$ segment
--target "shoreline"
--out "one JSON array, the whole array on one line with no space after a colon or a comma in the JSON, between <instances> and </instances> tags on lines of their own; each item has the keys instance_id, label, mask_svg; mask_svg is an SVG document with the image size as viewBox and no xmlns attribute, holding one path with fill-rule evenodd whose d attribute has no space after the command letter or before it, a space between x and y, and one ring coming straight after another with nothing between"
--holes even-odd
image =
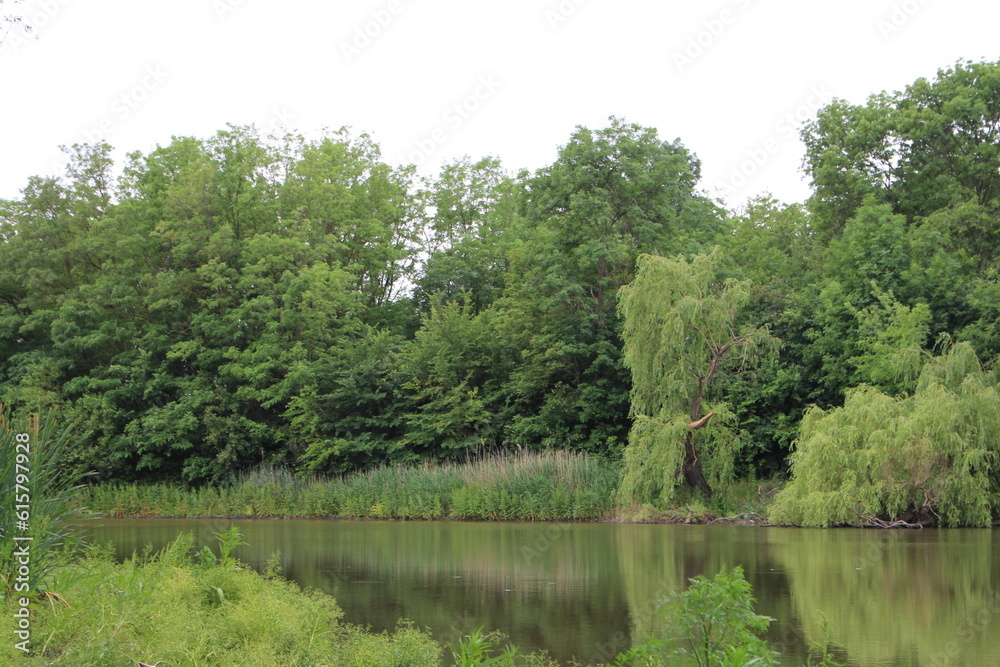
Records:
<instances>
[{"instance_id":1,"label":"shoreline","mask_svg":"<svg viewBox=\"0 0 1000 667\"><path fill-rule=\"evenodd\" d=\"M293 515L188 515L146 513L142 514L98 515L91 520L146 519L238 520L292 520L416 522L497 523L562 523L585 524L725 526L739 526L769 528L816 528L811 526L785 525L772 523L762 516L760 520L730 517L680 516L658 519L631 519L624 517L593 519L556 518L552 519L475 519L457 517L392 517ZM903 530L944 529L940 526L914 524L893 526L857 525L840 525L824 527L828 529ZM1000 528L1000 519L992 522L988 529ZM979 527L961 527L979 530L984 529Z\"/></svg>"},{"instance_id":2,"label":"shoreline","mask_svg":"<svg viewBox=\"0 0 1000 667\"><path fill-rule=\"evenodd\" d=\"M543 519L473 519L458 517L409 518L397 517L348 516L286 515L185 515L146 513L142 514L101 515L94 520L109 519L175 519L250 520L314 520L337 521L384 521L429 522L490 523L554 523L643 525L731 525L765 527L788 527L771 523L765 520L739 519L724 517L676 517L660 520L632 519L617 517L598 519L579 519L565 518Z\"/></svg>"}]
</instances>

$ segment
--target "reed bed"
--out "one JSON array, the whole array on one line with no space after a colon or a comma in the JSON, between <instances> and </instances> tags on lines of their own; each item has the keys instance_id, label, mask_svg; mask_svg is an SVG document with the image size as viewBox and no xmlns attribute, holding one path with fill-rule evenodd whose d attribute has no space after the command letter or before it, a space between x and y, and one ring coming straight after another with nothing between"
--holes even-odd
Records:
<instances>
[{"instance_id":1,"label":"reed bed","mask_svg":"<svg viewBox=\"0 0 1000 667\"><path fill-rule=\"evenodd\" d=\"M94 512L113 517L137 516L322 517L391 519L546 520L594 520L611 512L618 478L618 467L577 453L562 451L501 453L469 462L387 467L335 478L301 477L284 468L268 468L247 472L230 486L193 488L166 484L145 485L113 483L89 487L84 500Z\"/></svg>"}]
</instances>

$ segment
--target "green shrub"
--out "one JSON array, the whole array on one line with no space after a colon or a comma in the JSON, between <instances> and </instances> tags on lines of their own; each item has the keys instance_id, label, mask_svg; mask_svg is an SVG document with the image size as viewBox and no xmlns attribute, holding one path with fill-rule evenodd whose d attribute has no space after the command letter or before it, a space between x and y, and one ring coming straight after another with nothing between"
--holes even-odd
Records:
<instances>
[{"instance_id":1,"label":"green shrub","mask_svg":"<svg viewBox=\"0 0 1000 667\"><path fill-rule=\"evenodd\" d=\"M664 626L661 633L617 657L613 664L617 667L669 665L673 666L696 665L700 667L770 667L775 665L776 656L761 637L773 619L754 613L751 587L744 577L742 568L736 567L730 572L720 572L711 581L702 575L689 580L691 584L689 588L668 598L663 607Z\"/></svg>"},{"instance_id":2,"label":"green shrub","mask_svg":"<svg viewBox=\"0 0 1000 667\"><path fill-rule=\"evenodd\" d=\"M341 622L342 612L331 597L317 592L307 592L287 581L258 574L231 559L227 551L240 541L238 532L222 533L220 555L192 557L193 537L187 533L156 555L137 556L119 565L111 561L110 553L95 553L79 563L62 567L80 573L75 583L63 592L66 603L33 607L32 655L25 656L8 641L0 647L0 664L133 667L139 662L175 665L239 665L243 667L274 667L336 665L375 667L428 667L440 665L441 649L430 636L404 624L393 633L374 634ZM3 608L2 633L13 637L13 607L9 601Z\"/></svg>"},{"instance_id":3,"label":"green shrub","mask_svg":"<svg viewBox=\"0 0 1000 667\"><path fill-rule=\"evenodd\" d=\"M552 660L543 652L538 652L527 655L520 654L517 648L508 644L501 650L498 646L506 637L500 632L484 633L483 628L478 628L468 635L448 644L455 667L558 667L558 663Z\"/></svg>"}]
</instances>

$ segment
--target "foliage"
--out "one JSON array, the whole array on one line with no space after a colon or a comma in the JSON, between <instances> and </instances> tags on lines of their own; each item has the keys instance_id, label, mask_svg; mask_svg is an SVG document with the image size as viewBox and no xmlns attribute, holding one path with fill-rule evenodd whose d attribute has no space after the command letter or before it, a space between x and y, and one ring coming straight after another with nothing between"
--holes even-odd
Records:
<instances>
[{"instance_id":1,"label":"foliage","mask_svg":"<svg viewBox=\"0 0 1000 667\"><path fill-rule=\"evenodd\" d=\"M3 326L10 352L1 393L12 403L34 410L58 403L91 431L77 459L98 462L101 475L125 477L138 474L194 481L223 481L250 462L289 462L302 451L301 440L330 430L326 423L301 423L302 400L326 394L316 380L347 363L374 326L387 317L410 265L412 229L417 212L409 194L410 172L392 170L379 161L377 147L365 137L352 138L345 130L312 142L293 137L283 144L262 140L253 128L232 127L207 140L180 138L145 155L132 154L114 199L109 146L73 147L66 181L33 179L22 200L5 207L5 246L0 258L0 279L7 295Z\"/></svg>"},{"instance_id":2,"label":"foliage","mask_svg":"<svg viewBox=\"0 0 1000 667\"><path fill-rule=\"evenodd\" d=\"M370 137L341 130L308 140L300 136L262 137L254 127L230 126L208 138L180 137L147 153L133 153L116 181L109 144L73 146L64 178L31 178L21 199L0 204L0 398L27 410L59 405L89 433L72 457L95 464L100 477L124 480L147 478L225 485L247 465L284 464L318 472L336 473L517 444L568 447L616 458L626 431L628 377L621 366L615 290L630 279L636 253L689 246L718 228L715 208L695 193L699 164L678 142L661 142L654 131L614 119L606 130L578 129L551 168L512 177L495 158L447 164L436 179L418 183L412 167L389 167Z\"/></svg>"},{"instance_id":3,"label":"foliage","mask_svg":"<svg viewBox=\"0 0 1000 667\"><path fill-rule=\"evenodd\" d=\"M625 318L624 339L624 360L634 376L631 398L634 421L625 455L622 489L623 499L642 502L671 498L682 474L686 483L711 496L707 476L715 486L731 481L738 438L730 407L710 394L716 374L737 373L773 352L778 344L764 329L745 325L739 329L739 310L749 301L749 283L722 278L718 249L710 255L695 256L690 263L681 258L673 260L648 255L640 257L638 275L630 285L622 289L621 312Z\"/></svg>"},{"instance_id":4,"label":"foliage","mask_svg":"<svg viewBox=\"0 0 1000 667\"><path fill-rule=\"evenodd\" d=\"M959 61L953 68L939 70L936 80L919 79L899 92L872 95L865 106L855 106L838 100L824 108L802 133L807 149L806 166L816 189L813 203L821 230L826 234L836 233L870 194L891 205L896 212L908 216L924 216L971 200L988 209L1000 194L999 157L995 134L1000 114L1000 106L994 94L1000 80L1000 64Z\"/></svg>"},{"instance_id":5,"label":"foliage","mask_svg":"<svg viewBox=\"0 0 1000 667\"><path fill-rule=\"evenodd\" d=\"M61 592L68 605L43 605L33 608L32 654L24 656L8 641L2 649L5 663L17 664L133 666L139 661L149 664L236 664L251 667L332 664L365 667L430 667L439 664L441 648L426 634L404 624L391 634L373 634L341 622L343 613L331 597L315 592L307 592L284 580L264 577L245 567L227 567L222 563L194 564L191 557L193 538L187 533L155 556L138 556L117 565L105 554L94 554L80 563L62 566L80 572L77 583ZM9 608L4 615L9 630L13 616Z\"/></svg>"},{"instance_id":6,"label":"foliage","mask_svg":"<svg viewBox=\"0 0 1000 667\"><path fill-rule=\"evenodd\" d=\"M719 230L718 210L694 190L701 171L699 161L678 142L661 141L654 130L612 118L610 126L597 131L580 127L560 150L558 160L525 182L524 223L509 253L510 271L503 297L496 304L501 335L516 347L518 364L510 372L504 393L511 417L503 429L508 441L574 449L617 457L627 434L629 376L621 361L621 322L616 311L618 289L632 280L639 253L667 254L699 247Z\"/></svg>"},{"instance_id":7,"label":"foliage","mask_svg":"<svg viewBox=\"0 0 1000 667\"><path fill-rule=\"evenodd\" d=\"M617 657L613 667L665 665L696 665L700 667L743 667L776 665L776 656L761 637L773 619L754 613L752 592L740 566L730 572L722 571L709 581L703 574L691 579L687 590L674 594L665 601L661 614L665 622L662 632Z\"/></svg>"},{"instance_id":8,"label":"foliage","mask_svg":"<svg viewBox=\"0 0 1000 667\"><path fill-rule=\"evenodd\" d=\"M369 468L385 463L414 461L420 455L405 443L407 410L412 408L412 395L406 388L401 366L406 344L400 336L387 330L367 331L366 336L350 341L340 341L337 351L320 362L301 368L298 377L302 388L288 400L288 406L282 416L288 420L288 447L299 454L297 462L302 471L329 474Z\"/></svg>"},{"instance_id":9,"label":"foliage","mask_svg":"<svg viewBox=\"0 0 1000 667\"><path fill-rule=\"evenodd\" d=\"M996 507L997 482L994 473L1000 428L1000 393L995 372L983 370L970 345L958 343L946 353L927 362L913 394L893 397L865 384L849 391L843 407L825 411L815 407L806 413L797 450L792 456L792 481L779 493L772 508L771 520L781 523L827 526L841 524L864 525L900 521L933 521L948 526L989 526Z\"/></svg>"},{"instance_id":10,"label":"foliage","mask_svg":"<svg viewBox=\"0 0 1000 667\"><path fill-rule=\"evenodd\" d=\"M297 516L320 517L422 519L582 520L600 518L612 510L613 491L618 481L617 467L568 451L489 456L472 462L385 467L332 479L300 478L280 469L261 470L242 476L236 484L223 488L186 489L172 485L105 484L88 488L87 500L96 512L109 516L243 516L266 517Z\"/></svg>"},{"instance_id":11,"label":"foliage","mask_svg":"<svg viewBox=\"0 0 1000 667\"><path fill-rule=\"evenodd\" d=\"M512 667L517 657L517 649L509 646L496 655L492 655L496 642L503 639L494 633L485 635L482 628L478 628L469 635L460 638L458 642L449 645L456 667Z\"/></svg>"},{"instance_id":12,"label":"foliage","mask_svg":"<svg viewBox=\"0 0 1000 667\"><path fill-rule=\"evenodd\" d=\"M8 492L0 507L0 598L9 599L34 594L61 593L56 589L55 572L85 547L73 528L90 514L80 503L81 482L84 476L80 471L60 463L65 448L70 446L75 436L72 425L60 426L60 415L50 412L39 419L37 415L13 415L6 408L0 416L0 487ZM18 558L14 552L24 544L30 547L30 574L27 580L17 581L14 575L18 570ZM16 528L17 520L26 520L29 527L26 531ZM17 542L14 538L20 536L32 538L30 542Z\"/></svg>"},{"instance_id":13,"label":"foliage","mask_svg":"<svg viewBox=\"0 0 1000 667\"><path fill-rule=\"evenodd\" d=\"M999 62L961 62L895 92L881 92L858 104L836 99L804 127L805 169L815 189L807 205L784 204L764 195L729 213L698 191L702 163L679 140L663 141L656 130L612 117L604 128L575 127L552 163L533 172L507 170L497 157L455 159L432 178L418 178L415 167L388 165L373 138L344 128L314 136L264 136L253 126L229 126L208 137L178 137L149 151L131 153L120 171L107 144L69 146L63 176L29 178L18 198L0 202L0 402L22 412L57 410L83 434L63 459L92 469L104 481L177 483L226 489L247 468L274 466L331 475L526 448L572 450L626 465L625 503L669 500L680 478L707 496L740 478L784 476L807 407L830 411L844 404L846 391L863 383L896 398L913 392L930 347L967 341L986 363L1000 356L1000 153L997 148ZM658 261L677 262L677 286L709 256L714 267L701 303L720 306L688 316L684 328L706 315L716 323L643 363L635 325L655 320L627 314L674 293L640 277ZM742 338L754 331L782 341L781 354L753 354ZM313 505L335 502L316 491ZM725 349L720 332L740 342ZM699 429L685 428L713 411Z\"/></svg>"},{"instance_id":14,"label":"foliage","mask_svg":"<svg viewBox=\"0 0 1000 667\"><path fill-rule=\"evenodd\" d=\"M824 279L823 248L812 225L810 214L800 205L784 205L768 197L762 197L750 201L732 220L732 233L720 240L720 248L731 268L733 278L751 281L749 300L741 310L740 321L767 328L782 343L781 354L761 360L754 371L718 378L719 389L727 398L739 422L743 445L736 460L737 474L770 477L784 472L786 457L797 434L798 423L805 406L818 400L817 387L823 385L824 377L815 366L815 346L809 338L810 313L816 301L812 289Z\"/></svg>"},{"instance_id":15,"label":"foliage","mask_svg":"<svg viewBox=\"0 0 1000 667\"><path fill-rule=\"evenodd\" d=\"M219 542L220 555L216 556L207 546L197 553L198 558L204 566L217 566L227 570L237 568L239 563L231 554L234 549L240 546L249 546L244 542L236 526L231 526L227 530L213 534Z\"/></svg>"},{"instance_id":16,"label":"foliage","mask_svg":"<svg viewBox=\"0 0 1000 667\"><path fill-rule=\"evenodd\" d=\"M547 452L543 454L526 454L514 457L489 457L463 469L463 485L452 492L450 514L459 518L485 520L576 520L600 518L612 509L613 490L617 482L617 467L603 464L587 456L565 452Z\"/></svg>"},{"instance_id":17,"label":"foliage","mask_svg":"<svg viewBox=\"0 0 1000 667\"><path fill-rule=\"evenodd\" d=\"M822 612L818 612L821 619L821 626L823 634L823 638L822 642L814 640L810 641L810 655L807 660L807 667L847 667L843 664L836 661L834 654L831 650L831 645L841 649L846 648L841 644L830 639L831 635L828 618ZM818 657L813 655L818 653Z\"/></svg>"},{"instance_id":18,"label":"foliage","mask_svg":"<svg viewBox=\"0 0 1000 667\"><path fill-rule=\"evenodd\" d=\"M514 352L504 339L496 337L496 313L492 309L475 315L472 306L463 296L456 300L432 307L408 352L404 365L409 376L405 386L414 393L414 410L407 414L407 443L421 452L437 452L442 458L499 446L503 441L498 416L504 409L500 384L513 364Z\"/></svg>"},{"instance_id":19,"label":"foliage","mask_svg":"<svg viewBox=\"0 0 1000 667\"><path fill-rule=\"evenodd\" d=\"M990 359L1000 353L1000 341L994 333L991 301L979 297L993 290L997 268L998 194L996 128L1000 112L995 93L1000 70L999 63L961 61L938 72L935 80L919 79L901 91L873 94L863 106L837 100L829 105L802 131L807 150L805 165L816 189L809 203L814 231L827 247L827 274L844 289L843 299L857 309L866 309L887 293L911 310L927 304L927 339L933 341L945 338L972 342L981 358ZM824 408L841 403L842 391L860 382L873 382L873 378L851 377L850 362L857 331L844 316L839 318L841 346L828 346L807 363L823 386L812 398ZM829 323L840 303L821 303L812 338L824 337L823 323ZM822 293L827 286L819 283L813 292Z\"/></svg>"},{"instance_id":20,"label":"foliage","mask_svg":"<svg viewBox=\"0 0 1000 667\"><path fill-rule=\"evenodd\" d=\"M930 311L926 304L919 303L912 307L906 307L888 294L877 292L878 302L857 312L858 332L857 354L849 360L857 369L859 378L891 394L898 395L913 391L927 357L924 351L929 334Z\"/></svg>"},{"instance_id":21,"label":"foliage","mask_svg":"<svg viewBox=\"0 0 1000 667\"><path fill-rule=\"evenodd\" d=\"M868 306L876 293L900 293L904 273L909 263L909 252L905 229L905 218L900 215L894 215L890 206L875 203L874 197L869 196L851 219L847 221L841 237L831 243L827 250L830 277L840 282L857 305Z\"/></svg>"},{"instance_id":22,"label":"foliage","mask_svg":"<svg viewBox=\"0 0 1000 667\"><path fill-rule=\"evenodd\" d=\"M519 221L520 183L503 170L498 158L485 158L474 163L467 157L444 166L435 182L429 184L425 197L433 212L425 229L422 245L430 254L416 283L414 299L424 313L436 302L463 298L477 314L489 307L503 293L508 267L506 251L513 238L512 230Z\"/></svg>"},{"instance_id":23,"label":"foliage","mask_svg":"<svg viewBox=\"0 0 1000 667\"><path fill-rule=\"evenodd\" d=\"M457 667L557 667L558 663L548 657L545 653L540 651L525 655L519 652L517 647L506 644L502 650L496 646L506 638L500 631L485 633L481 626L468 635L464 635L454 642L449 642L447 646Z\"/></svg>"}]
</instances>

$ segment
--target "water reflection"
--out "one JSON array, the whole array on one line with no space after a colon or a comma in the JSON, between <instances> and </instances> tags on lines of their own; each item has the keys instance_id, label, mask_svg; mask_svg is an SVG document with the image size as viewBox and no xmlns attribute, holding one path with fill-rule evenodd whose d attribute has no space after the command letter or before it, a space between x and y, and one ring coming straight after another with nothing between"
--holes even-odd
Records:
<instances>
[{"instance_id":1,"label":"water reflection","mask_svg":"<svg viewBox=\"0 0 1000 667\"><path fill-rule=\"evenodd\" d=\"M96 541L113 541L120 558L149 543L158 549L182 531L192 530L200 544L215 543L211 535L236 522L251 546L239 549L236 556L261 570L270 554L280 551L287 578L335 595L348 621L388 630L407 617L445 641L480 626L502 629L522 649L544 648L559 660L606 661L656 626L657 603L663 595L681 589L689 578L741 564L757 598L757 611L775 618L768 639L781 650L786 664L804 665L810 643L822 639L820 610L828 621L831 638L847 647L841 656L857 667L1000 664L1000 600L996 597L994 533L980 530L888 532L884 531L763 529L753 527L289 520L228 521L200 520L115 520L93 531Z\"/></svg>"},{"instance_id":2,"label":"water reflection","mask_svg":"<svg viewBox=\"0 0 1000 667\"><path fill-rule=\"evenodd\" d=\"M997 537L989 530L965 530L885 531L768 531L769 541L789 577L793 610L809 639L821 636L819 610L826 616L832 636L846 646L852 664L901 666L984 665L1000 664L1000 612L993 547Z\"/></svg>"}]
</instances>

